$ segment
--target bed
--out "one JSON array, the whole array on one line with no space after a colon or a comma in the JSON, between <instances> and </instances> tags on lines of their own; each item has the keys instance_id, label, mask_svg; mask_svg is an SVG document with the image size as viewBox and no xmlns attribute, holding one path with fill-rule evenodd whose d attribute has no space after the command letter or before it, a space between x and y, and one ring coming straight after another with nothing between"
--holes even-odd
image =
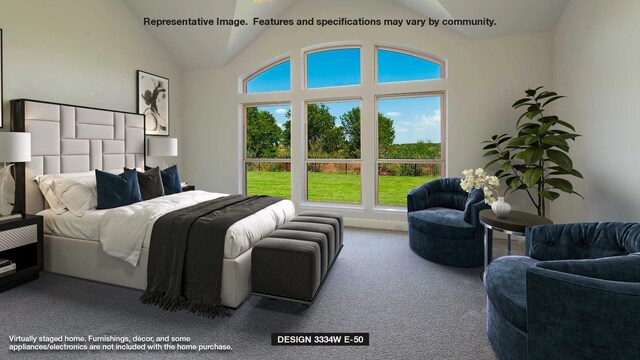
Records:
<instances>
[{"instance_id":1,"label":"bed","mask_svg":"<svg viewBox=\"0 0 640 360\"><path fill-rule=\"evenodd\" d=\"M144 141L144 119L142 115L109 110L31 100L20 99L11 101L12 122L13 130L30 132L32 136L32 161L16 165L16 208L25 213L43 215L45 220L44 251L45 271L144 290L147 282L147 266L149 254L149 238L154 222L166 208L175 209L226 195L201 191L192 191L170 195L114 209L90 211L79 217L68 212L57 214L49 208L34 178L39 175L86 172L95 169L143 168L145 156ZM283 199L232 225L227 232L223 262L221 295L222 305L237 308L251 292L251 247L281 224L290 220L295 212L293 202ZM139 231L121 231L111 237L141 244L135 261L127 261L105 253L104 233L118 231L118 226L105 227L106 218L124 223L128 215L141 213L140 209L148 209L153 213Z\"/></svg>"}]
</instances>

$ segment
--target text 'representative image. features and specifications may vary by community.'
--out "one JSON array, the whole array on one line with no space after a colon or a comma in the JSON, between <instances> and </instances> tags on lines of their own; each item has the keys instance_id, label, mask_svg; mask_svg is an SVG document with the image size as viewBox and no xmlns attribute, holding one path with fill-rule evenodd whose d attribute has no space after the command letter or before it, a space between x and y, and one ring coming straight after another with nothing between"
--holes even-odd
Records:
<instances>
[{"instance_id":1,"label":"text 'representative image. features and specifications may vary by community.'","mask_svg":"<svg viewBox=\"0 0 640 360\"><path fill-rule=\"evenodd\" d=\"M318 27L339 26L367 26L420 27L457 26L470 26L493 27L497 25L495 20L487 17L470 19L447 19L429 18L423 19L401 18L372 19L363 17L357 18L338 17L336 18L317 18L313 17L298 19L286 19L264 18L255 17L250 20L244 19L206 18L172 18L156 19L145 17L143 20L143 25L156 27L167 26L230 26L234 27L249 26L314 26Z\"/></svg>"}]
</instances>

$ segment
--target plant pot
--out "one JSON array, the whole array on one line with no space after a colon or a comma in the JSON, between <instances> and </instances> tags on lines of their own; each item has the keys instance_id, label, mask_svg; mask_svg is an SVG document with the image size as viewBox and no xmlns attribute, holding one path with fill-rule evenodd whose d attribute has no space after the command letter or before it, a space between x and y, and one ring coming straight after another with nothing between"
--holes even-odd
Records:
<instances>
[{"instance_id":1,"label":"plant pot","mask_svg":"<svg viewBox=\"0 0 640 360\"><path fill-rule=\"evenodd\" d=\"M504 201L504 197L498 197L498 199L491 204L491 208L494 213L499 217L506 217L511 211L511 205L508 203Z\"/></svg>"}]
</instances>

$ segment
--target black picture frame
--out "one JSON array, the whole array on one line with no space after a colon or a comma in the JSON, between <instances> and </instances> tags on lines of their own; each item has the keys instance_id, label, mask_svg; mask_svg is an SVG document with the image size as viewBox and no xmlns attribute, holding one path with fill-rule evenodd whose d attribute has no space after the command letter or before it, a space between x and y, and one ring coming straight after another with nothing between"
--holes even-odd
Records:
<instances>
[{"instance_id":1,"label":"black picture frame","mask_svg":"<svg viewBox=\"0 0 640 360\"><path fill-rule=\"evenodd\" d=\"M0 128L3 128L4 124L3 119L3 110L4 106L3 99L3 49L3 36L2 29L0 29Z\"/></svg>"},{"instance_id":2,"label":"black picture frame","mask_svg":"<svg viewBox=\"0 0 640 360\"><path fill-rule=\"evenodd\" d=\"M140 70L137 70L137 101L138 113L145 115L145 122L144 126L146 135L150 135L169 136L170 124L169 91L169 79L164 77Z\"/></svg>"}]
</instances>

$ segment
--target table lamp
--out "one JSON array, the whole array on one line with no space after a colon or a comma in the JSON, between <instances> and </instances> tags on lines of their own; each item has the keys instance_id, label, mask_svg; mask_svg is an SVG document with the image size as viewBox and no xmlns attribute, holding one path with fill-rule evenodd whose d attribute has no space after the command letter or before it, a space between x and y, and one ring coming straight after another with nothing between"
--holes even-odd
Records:
<instances>
[{"instance_id":1,"label":"table lamp","mask_svg":"<svg viewBox=\"0 0 640 360\"><path fill-rule=\"evenodd\" d=\"M27 162L31 161L31 134L23 132L0 132L0 160L5 166L0 170L0 221L3 216L7 216L12 213L15 201L15 180L11 173L11 168L12 164L6 167L6 163Z\"/></svg>"},{"instance_id":2,"label":"table lamp","mask_svg":"<svg viewBox=\"0 0 640 360\"><path fill-rule=\"evenodd\" d=\"M147 140L147 156L154 157L162 157L162 167L164 168L165 161L165 157L170 156L178 156L178 138L160 137L148 137Z\"/></svg>"}]
</instances>

